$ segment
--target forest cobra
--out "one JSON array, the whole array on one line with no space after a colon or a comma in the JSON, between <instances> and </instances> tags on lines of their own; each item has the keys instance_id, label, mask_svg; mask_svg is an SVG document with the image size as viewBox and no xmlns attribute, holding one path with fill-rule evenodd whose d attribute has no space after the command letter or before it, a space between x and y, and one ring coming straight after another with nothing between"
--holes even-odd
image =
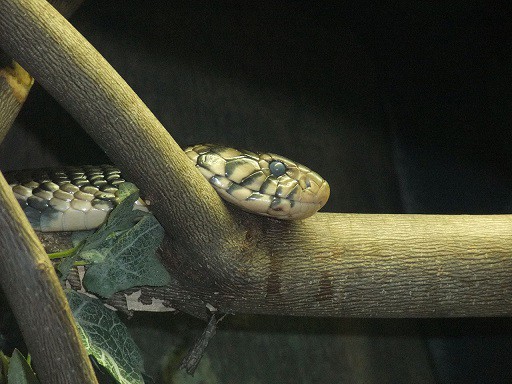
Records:
<instances>
[{"instance_id":1,"label":"forest cobra","mask_svg":"<svg viewBox=\"0 0 512 384\"><path fill-rule=\"evenodd\" d=\"M308 168L279 155L241 150L213 144L200 144L183 149L186 154L223 199L249 212L284 220L294 220L307 218L319 210L327 202L330 192L329 185L322 177ZM119 170L115 166L103 165L99 166L68 167L7 173L6 177L13 191L34 229L42 232L87 230L96 228L104 222L109 213L119 203L118 192L119 186L125 182ZM145 209L144 201L139 199L134 208Z\"/></svg>"}]
</instances>

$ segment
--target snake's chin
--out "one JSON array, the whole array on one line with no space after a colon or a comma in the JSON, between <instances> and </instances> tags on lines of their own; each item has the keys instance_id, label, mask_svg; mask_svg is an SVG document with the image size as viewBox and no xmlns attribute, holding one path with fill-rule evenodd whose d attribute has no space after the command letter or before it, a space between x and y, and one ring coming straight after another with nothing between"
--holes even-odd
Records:
<instances>
[{"instance_id":1,"label":"snake's chin","mask_svg":"<svg viewBox=\"0 0 512 384\"><path fill-rule=\"evenodd\" d=\"M307 218L323 207L329 198L330 191L329 184L317 173L302 165L282 156L270 153L262 153L236 149L214 144L199 144L183 149L187 155L201 173L225 200L248 212L284 220L294 220Z\"/></svg>"},{"instance_id":2,"label":"snake's chin","mask_svg":"<svg viewBox=\"0 0 512 384\"><path fill-rule=\"evenodd\" d=\"M212 183L217 192L223 199L245 211L251 213L282 220L298 220L305 219L311 216L321 209L326 203L330 194L330 185L323 179L320 186L306 189L301 193L302 200L297 200L289 199L273 195L264 194L252 191L237 184L235 188L231 184L229 191Z\"/></svg>"}]
</instances>

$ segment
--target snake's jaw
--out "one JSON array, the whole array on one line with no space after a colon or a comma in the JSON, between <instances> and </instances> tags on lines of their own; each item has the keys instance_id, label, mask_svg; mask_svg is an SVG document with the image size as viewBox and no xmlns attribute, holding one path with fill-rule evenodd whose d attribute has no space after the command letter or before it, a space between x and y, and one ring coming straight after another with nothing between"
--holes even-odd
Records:
<instances>
[{"instance_id":1,"label":"snake's jaw","mask_svg":"<svg viewBox=\"0 0 512 384\"><path fill-rule=\"evenodd\" d=\"M315 213L324 206L329 197L330 191L329 185L321 176L304 166L279 155L240 150L212 144L199 144L185 149L185 153L193 161L197 168L216 190L222 198L244 210L249 212L284 220L294 220L307 218Z\"/></svg>"},{"instance_id":2,"label":"snake's jaw","mask_svg":"<svg viewBox=\"0 0 512 384\"><path fill-rule=\"evenodd\" d=\"M210 144L202 144L187 148L185 152L202 174L225 200L248 212L285 220L303 219L314 214L325 204L329 196L329 185L321 176L304 166L278 155L267 153L258 153ZM43 169L26 172L14 172L7 176L13 191L34 229L45 232L94 229L103 223L110 212L119 202L119 186L125 182L117 168L109 165L96 166L67 167L51 170ZM148 210L144 202L140 199L134 204L135 209Z\"/></svg>"}]
</instances>

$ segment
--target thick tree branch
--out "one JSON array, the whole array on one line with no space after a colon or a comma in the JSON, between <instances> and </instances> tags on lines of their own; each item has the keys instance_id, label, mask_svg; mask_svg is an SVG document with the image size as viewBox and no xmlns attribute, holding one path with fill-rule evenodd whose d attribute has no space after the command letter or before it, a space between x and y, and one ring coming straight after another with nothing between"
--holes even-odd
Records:
<instances>
[{"instance_id":1,"label":"thick tree branch","mask_svg":"<svg viewBox=\"0 0 512 384\"><path fill-rule=\"evenodd\" d=\"M22 212L4 178L0 172L0 256L2 267L0 271L0 283L5 294L10 303L31 354L35 358L34 365L42 383L97 383L96 378L87 353L82 345L68 304L54 270L43 248ZM2 142L24 103L33 83L33 78L16 62L0 49L0 143ZM82 0L62 0L59 5L64 14L69 15L81 4Z\"/></svg>"},{"instance_id":2,"label":"thick tree branch","mask_svg":"<svg viewBox=\"0 0 512 384\"><path fill-rule=\"evenodd\" d=\"M30 71L54 97L60 101L133 181L137 183L152 203L153 210L168 233L162 258L178 281L175 286L163 291L170 299L178 291L184 309L197 313L207 302L222 311L327 316L472 316L510 314L511 230L512 220L510 216L479 217L350 215L320 214L304 221L290 223L255 217L241 212L231 214L147 108L112 68L72 27L41 0L4 0L0 5L0 44Z\"/></svg>"},{"instance_id":3,"label":"thick tree branch","mask_svg":"<svg viewBox=\"0 0 512 384\"><path fill-rule=\"evenodd\" d=\"M223 279L233 275L232 263L226 262L225 256L239 253L238 247L244 236L243 229L238 226L218 196L194 167L184 153L145 105L106 61L79 33L44 0L25 1L21 0L0 1L0 42L3 48L24 65L30 72L77 120L125 173L142 188L145 196L152 204L152 208L171 238L177 254L187 255L188 260L197 265L205 272L202 277Z\"/></svg>"},{"instance_id":4,"label":"thick tree branch","mask_svg":"<svg viewBox=\"0 0 512 384\"><path fill-rule=\"evenodd\" d=\"M0 283L14 313L34 362L36 370L43 383L97 383L96 379L86 351L82 345L70 310L53 267L37 237L23 213L3 175L0 172L0 265Z\"/></svg>"},{"instance_id":5,"label":"thick tree branch","mask_svg":"<svg viewBox=\"0 0 512 384\"><path fill-rule=\"evenodd\" d=\"M3 141L26 99L33 83L33 78L19 64L14 61L0 49L0 143ZM51 0L49 1L64 17L69 17L81 4L84 0Z\"/></svg>"},{"instance_id":6,"label":"thick tree branch","mask_svg":"<svg viewBox=\"0 0 512 384\"><path fill-rule=\"evenodd\" d=\"M123 300L129 299L128 307L137 310L167 310L151 307L154 298L199 317L208 318L210 304L220 312L352 317L434 317L457 316L512 316L512 216L370 215L320 213L305 221L268 226L264 219L250 232L256 248L248 251L247 271L240 271L245 282L232 287L226 286L209 289L190 283L174 282L166 288L144 287L139 293L130 291L116 296L116 305L123 306ZM56 250L66 246L66 237L50 242L45 234L46 244ZM298 244L293 249L289 244ZM301 240L290 239L296 236Z\"/></svg>"}]
</instances>

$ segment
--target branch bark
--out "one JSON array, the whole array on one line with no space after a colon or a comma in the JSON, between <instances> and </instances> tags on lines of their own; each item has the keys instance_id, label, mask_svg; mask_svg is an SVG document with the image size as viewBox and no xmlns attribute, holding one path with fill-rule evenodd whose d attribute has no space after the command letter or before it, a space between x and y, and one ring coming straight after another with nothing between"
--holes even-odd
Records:
<instances>
[{"instance_id":1,"label":"branch bark","mask_svg":"<svg viewBox=\"0 0 512 384\"><path fill-rule=\"evenodd\" d=\"M0 43L4 49L19 61L71 114L87 131L129 178L141 186L146 199L151 201L153 210L171 238L176 255L187 255L188 259L204 271L202 279L215 280L224 280L233 275L232 264L225 261L226 255L239 254L239 245L244 237L244 232L210 186L194 167L178 145L144 104L100 54L60 15L44 0L27 1L19 0L0 1Z\"/></svg>"},{"instance_id":2,"label":"branch bark","mask_svg":"<svg viewBox=\"0 0 512 384\"><path fill-rule=\"evenodd\" d=\"M237 276L243 281L231 287L227 285L210 290L193 282L173 282L170 286L161 288L145 287L136 292L132 290L117 294L113 303L122 308L158 311L169 310L161 302L169 302L168 306L180 309L207 320L212 306L222 313L282 314L304 316L369 317L409 317L512 316L512 251L512 216L382 215L333 214L320 213L302 222L284 222L269 226L264 218L251 232L255 248L248 250L247 270ZM68 247L68 236L44 234L45 243L55 251ZM290 248L291 243L299 246Z\"/></svg>"},{"instance_id":3,"label":"branch bark","mask_svg":"<svg viewBox=\"0 0 512 384\"><path fill-rule=\"evenodd\" d=\"M0 283L14 313L34 362L35 369L43 383L97 383L87 352L83 347L65 296L53 267L37 237L23 213L3 175L0 172L0 264Z\"/></svg>"},{"instance_id":4,"label":"branch bark","mask_svg":"<svg viewBox=\"0 0 512 384\"><path fill-rule=\"evenodd\" d=\"M42 246L20 208L2 174L0 172L0 261L2 265L0 272L0 283L15 315L29 350L34 359L34 365L41 381L45 383L97 383L96 378L87 353L80 340L70 309L55 272ZM0 49L0 143L2 142L24 103L33 83L33 78L16 62ZM82 0L66 0L60 2L60 7L68 15L81 4Z\"/></svg>"},{"instance_id":5,"label":"branch bark","mask_svg":"<svg viewBox=\"0 0 512 384\"><path fill-rule=\"evenodd\" d=\"M0 143L3 141L25 101L28 94L33 83L33 78L22 68L15 62L11 60L5 53L0 50Z\"/></svg>"},{"instance_id":6,"label":"branch bark","mask_svg":"<svg viewBox=\"0 0 512 384\"><path fill-rule=\"evenodd\" d=\"M0 143L3 141L25 101L33 83L33 77L21 67L18 63L14 61L4 52L0 49ZM63 15L67 17L71 16L74 12L82 4L83 0L50 0L49 2Z\"/></svg>"},{"instance_id":7,"label":"branch bark","mask_svg":"<svg viewBox=\"0 0 512 384\"><path fill-rule=\"evenodd\" d=\"M171 288L150 290L155 297L162 292L168 298L178 297L186 310L203 311L207 302L222 311L327 316L473 316L510 314L510 262L512 216L403 216L318 214L308 220L288 223L252 216L239 211L233 212L222 202L147 108L121 78L84 38L42 1L4 0L0 5L0 44L23 64L42 84L81 124L131 180L138 184L152 204L152 209L168 233L161 258L178 282ZM22 41L32 41L23 49L19 48Z\"/></svg>"}]
</instances>

